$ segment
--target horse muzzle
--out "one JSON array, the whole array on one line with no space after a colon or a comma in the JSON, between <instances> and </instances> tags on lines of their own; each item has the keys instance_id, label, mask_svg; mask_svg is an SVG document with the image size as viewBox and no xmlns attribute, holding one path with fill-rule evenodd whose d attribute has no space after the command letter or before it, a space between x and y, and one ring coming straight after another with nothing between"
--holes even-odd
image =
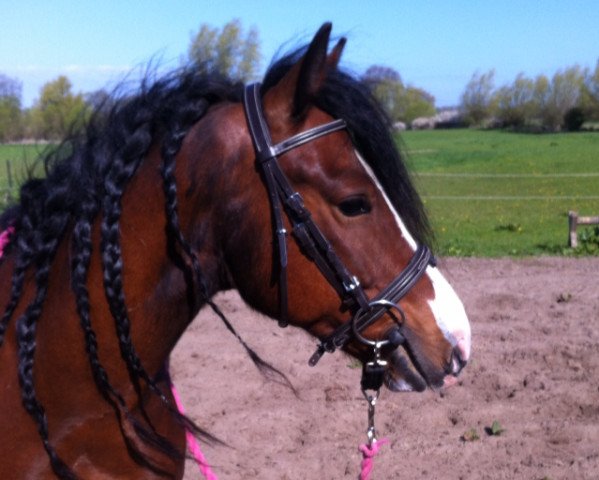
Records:
<instances>
[{"instance_id":1,"label":"horse muzzle","mask_svg":"<svg viewBox=\"0 0 599 480\"><path fill-rule=\"evenodd\" d=\"M458 382L458 376L467 364L469 356L469 349L465 342L459 341L452 347L449 358L444 367L436 369L429 365L423 365L427 362L420 361L403 334L399 333L403 341L387 355L388 366L385 378L385 384L388 389L395 392L423 391L428 387L435 389L450 387ZM390 338L395 335L392 330Z\"/></svg>"}]
</instances>

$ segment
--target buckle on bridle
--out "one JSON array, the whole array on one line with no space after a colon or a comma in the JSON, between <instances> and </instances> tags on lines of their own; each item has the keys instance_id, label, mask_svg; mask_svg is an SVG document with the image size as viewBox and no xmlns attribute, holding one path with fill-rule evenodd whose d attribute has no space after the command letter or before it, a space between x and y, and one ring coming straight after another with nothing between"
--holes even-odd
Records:
<instances>
[{"instance_id":1,"label":"buckle on bridle","mask_svg":"<svg viewBox=\"0 0 599 480\"><path fill-rule=\"evenodd\" d=\"M398 328L394 328L385 339L376 341L365 338L361 333L361 330L371 323L370 318L382 316L380 310L384 309L393 319L397 323L398 327L404 324L406 318L404 312L399 305L383 298L378 300L374 300L368 303L368 308L360 308L354 315L351 320L351 326L354 337L362 343L373 347L377 350L384 346L391 344L397 347L405 340ZM399 314L400 320L390 311L394 310Z\"/></svg>"},{"instance_id":2,"label":"buckle on bridle","mask_svg":"<svg viewBox=\"0 0 599 480\"><path fill-rule=\"evenodd\" d=\"M360 287L360 283L358 278L356 276L352 276L350 281L346 282L343 283L343 287L346 293L350 294Z\"/></svg>"},{"instance_id":3,"label":"buckle on bridle","mask_svg":"<svg viewBox=\"0 0 599 480\"><path fill-rule=\"evenodd\" d=\"M310 213L305 206L302 196L298 192L294 192L284 200L285 204L293 213L296 217L298 221L303 222L310 218L311 214Z\"/></svg>"}]
</instances>

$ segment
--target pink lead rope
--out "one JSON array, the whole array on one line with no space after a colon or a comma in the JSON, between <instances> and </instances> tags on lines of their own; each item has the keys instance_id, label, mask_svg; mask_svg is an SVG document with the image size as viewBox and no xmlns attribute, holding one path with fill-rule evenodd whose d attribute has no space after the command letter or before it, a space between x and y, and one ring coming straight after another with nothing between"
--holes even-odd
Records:
<instances>
[{"instance_id":1,"label":"pink lead rope","mask_svg":"<svg viewBox=\"0 0 599 480\"><path fill-rule=\"evenodd\" d=\"M370 474L373 468L374 464L374 456L378 453L380 448L385 444L389 443L389 439L384 438L377 441L373 441L371 445L365 444L360 445L358 449L362 452L363 458L361 465L361 470L359 480L370 480Z\"/></svg>"},{"instance_id":2,"label":"pink lead rope","mask_svg":"<svg viewBox=\"0 0 599 480\"><path fill-rule=\"evenodd\" d=\"M206 479L207 480L218 480L217 476L212 470L202 452L200 446L195 437L189 430L186 430L186 435L187 447L192 455L201 472ZM177 407L180 413L184 415L184 409L178 393L173 383L171 385L172 393Z\"/></svg>"}]
</instances>

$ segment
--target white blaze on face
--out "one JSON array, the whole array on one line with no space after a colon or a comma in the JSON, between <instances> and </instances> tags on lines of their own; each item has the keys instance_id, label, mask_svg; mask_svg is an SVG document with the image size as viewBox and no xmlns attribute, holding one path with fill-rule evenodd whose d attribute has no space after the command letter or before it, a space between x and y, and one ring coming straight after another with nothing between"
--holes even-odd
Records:
<instances>
[{"instance_id":1,"label":"white blaze on face","mask_svg":"<svg viewBox=\"0 0 599 480\"><path fill-rule=\"evenodd\" d=\"M467 361L470 357L471 343L471 328L463 304L449 283L436 267L428 266L426 270L426 274L431 282L436 296L428 302L439 328L452 346L459 349L463 361ZM356 150L357 157L383 197L396 222L401 234L414 253L417 248L417 243L409 232L371 168Z\"/></svg>"}]
</instances>

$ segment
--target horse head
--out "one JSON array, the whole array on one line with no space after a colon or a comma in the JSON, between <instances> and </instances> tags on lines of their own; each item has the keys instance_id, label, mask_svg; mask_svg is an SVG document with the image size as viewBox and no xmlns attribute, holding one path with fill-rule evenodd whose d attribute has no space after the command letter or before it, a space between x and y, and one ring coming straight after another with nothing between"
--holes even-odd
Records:
<instances>
[{"instance_id":1,"label":"horse head","mask_svg":"<svg viewBox=\"0 0 599 480\"><path fill-rule=\"evenodd\" d=\"M237 104L222 109L220 115L237 119L236 126L220 137L219 151L229 151L234 158L229 160L227 196L230 200L218 216L230 220L223 224L224 256L230 280L249 304L270 316L303 328L322 340L330 339L341 328L346 339L321 347L321 352L339 347L366 362L374 345L378 345L389 362L385 383L392 390L417 390L451 384L470 356L470 327L461 301L435 265L426 248L418 246L426 240L426 222L419 199L410 182L382 116L365 90L336 68L345 43L344 38L327 54L331 24L324 24L300 59L281 72L275 72L261 88L246 89L245 114ZM348 327L368 310L376 312L354 333ZM409 284L399 298L390 300L384 295L403 282ZM230 145L236 140L242 144L233 150Z\"/></svg>"}]
</instances>

